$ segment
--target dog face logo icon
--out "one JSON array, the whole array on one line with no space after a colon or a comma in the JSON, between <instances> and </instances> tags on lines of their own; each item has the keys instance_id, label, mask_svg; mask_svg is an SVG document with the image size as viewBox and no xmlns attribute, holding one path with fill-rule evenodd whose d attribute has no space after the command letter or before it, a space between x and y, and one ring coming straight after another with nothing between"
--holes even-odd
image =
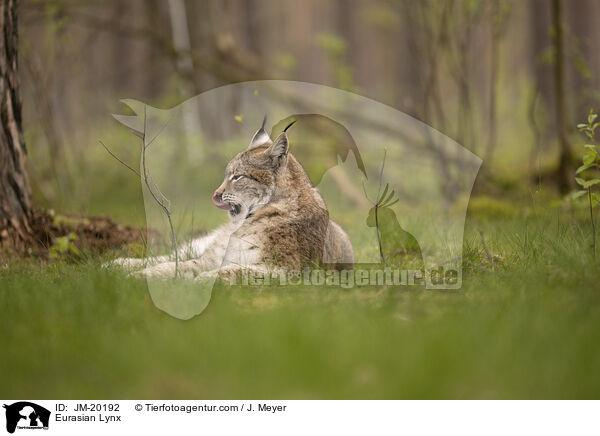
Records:
<instances>
[{"instance_id":1,"label":"dog face logo icon","mask_svg":"<svg viewBox=\"0 0 600 436\"><path fill-rule=\"evenodd\" d=\"M25 401L21 401L8 405L2 405L6 410L6 428L9 433L14 433L16 428L23 429L48 429L50 416L51 412L45 408L34 403Z\"/></svg>"}]
</instances>

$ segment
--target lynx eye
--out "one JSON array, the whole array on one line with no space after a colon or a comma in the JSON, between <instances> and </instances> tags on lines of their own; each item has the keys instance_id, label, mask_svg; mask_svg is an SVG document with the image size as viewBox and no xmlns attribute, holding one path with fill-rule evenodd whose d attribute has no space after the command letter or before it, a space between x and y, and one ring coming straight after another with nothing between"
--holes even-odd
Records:
<instances>
[{"instance_id":1,"label":"lynx eye","mask_svg":"<svg viewBox=\"0 0 600 436\"><path fill-rule=\"evenodd\" d=\"M246 176L242 175L233 175L231 178L232 181L236 181Z\"/></svg>"}]
</instances>

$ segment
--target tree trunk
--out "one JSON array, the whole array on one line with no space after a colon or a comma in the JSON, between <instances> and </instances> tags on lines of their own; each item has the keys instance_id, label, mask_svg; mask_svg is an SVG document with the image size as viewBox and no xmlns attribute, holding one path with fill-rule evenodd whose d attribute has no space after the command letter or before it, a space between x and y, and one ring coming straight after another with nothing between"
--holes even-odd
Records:
<instances>
[{"instance_id":1,"label":"tree trunk","mask_svg":"<svg viewBox=\"0 0 600 436\"><path fill-rule=\"evenodd\" d=\"M17 28L17 0L0 0L0 159L0 245L13 249L22 250L31 242L32 234L29 224L33 216L29 184L25 168L25 158L26 150L22 131L21 108L21 98L19 90L17 63L18 35Z\"/></svg>"},{"instance_id":2,"label":"tree trunk","mask_svg":"<svg viewBox=\"0 0 600 436\"><path fill-rule=\"evenodd\" d=\"M182 99L188 99L195 96L197 93L193 82L194 70L193 60L191 54L191 43L188 25L187 8L184 0L169 0L168 4L173 44L176 54L176 69L180 76L179 86ZM196 100L187 104L184 111L183 116L184 127L189 134L195 131L200 119L198 106Z\"/></svg>"},{"instance_id":3,"label":"tree trunk","mask_svg":"<svg viewBox=\"0 0 600 436\"><path fill-rule=\"evenodd\" d=\"M500 19L500 7L499 0L493 0L491 5L490 16L490 28L491 32L490 37L490 68L489 97L489 108L488 141L484 161L489 165L491 164L494 151L496 146L497 136L496 122L497 102L496 96L497 88L497 74L500 63L499 49L500 29L501 24L496 22Z\"/></svg>"},{"instance_id":4,"label":"tree trunk","mask_svg":"<svg viewBox=\"0 0 600 436\"><path fill-rule=\"evenodd\" d=\"M557 180L559 190L563 193L568 192L573 186L573 176L570 172L571 166L571 146L569 140L569 127L566 91L565 62L564 32L562 10L562 0L553 0L552 9L553 25L555 33L554 36L554 42L556 57L554 65L554 73L556 101L556 120L560 147L559 164L557 170Z\"/></svg>"}]
</instances>

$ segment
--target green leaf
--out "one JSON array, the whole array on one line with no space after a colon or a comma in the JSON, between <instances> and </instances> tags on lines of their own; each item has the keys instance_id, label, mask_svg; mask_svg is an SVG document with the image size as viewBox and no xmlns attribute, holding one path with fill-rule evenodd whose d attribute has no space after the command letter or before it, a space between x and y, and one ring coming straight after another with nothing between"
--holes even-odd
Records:
<instances>
[{"instance_id":1,"label":"green leaf","mask_svg":"<svg viewBox=\"0 0 600 436\"><path fill-rule=\"evenodd\" d=\"M595 151L591 150L588 150L584 152L583 157L583 161L584 165L589 165L593 164L596 159L597 155Z\"/></svg>"},{"instance_id":2,"label":"green leaf","mask_svg":"<svg viewBox=\"0 0 600 436\"><path fill-rule=\"evenodd\" d=\"M592 165L594 164L585 164L577 168L577 169L575 174L579 174L584 171L594 166Z\"/></svg>"},{"instance_id":3,"label":"green leaf","mask_svg":"<svg viewBox=\"0 0 600 436\"><path fill-rule=\"evenodd\" d=\"M390 203L386 204L386 207L390 207L398 202L399 200L397 197L395 200Z\"/></svg>"},{"instance_id":4,"label":"green leaf","mask_svg":"<svg viewBox=\"0 0 600 436\"><path fill-rule=\"evenodd\" d=\"M577 178L577 176L575 179L578 184L582 186L584 186L586 182L587 181L581 178Z\"/></svg>"},{"instance_id":5,"label":"green leaf","mask_svg":"<svg viewBox=\"0 0 600 436\"><path fill-rule=\"evenodd\" d=\"M569 198L572 200L575 200L587 194L587 191L585 190L578 190L580 191L571 192L573 193L569 194Z\"/></svg>"},{"instance_id":6,"label":"green leaf","mask_svg":"<svg viewBox=\"0 0 600 436\"><path fill-rule=\"evenodd\" d=\"M590 187L595 185L600 184L600 179L593 179L591 180L583 182L585 183L581 186L586 189Z\"/></svg>"},{"instance_id":7,"label":"green leaf","mask_svg":"<svg viewBox=\"0 0 600 436\"><path fill-rule=\"evenodd\" d=\"M594 122L598 115L595 113L590 113L590 115L588 117L588 123L590 126Z\"/></svg>"},{"instance_id":8,"label":"green leaf","mask_svg":"<svg viewBox=\"0 0 600 436\"><path fill-rule=\"evenodd\" d=\"M587 124L581 123L579 124L577 124L577 128L580 129L585 129L587 126Z\"/></svg>"},{"instance_id":9,"label":"green leaf","mask_svg":"<svg viewBox=\"0 0 600 436\"><path fill-rule=\"evenodd\" d=\"M388 195L386 199L384 199L384 203L388 203L391 199L392 201L393 195L394 197L395 192L396 191L392 190L389 195Z\"/></svg>"},{"instance_id":10,"label":"green leaf","mask_svg":"<svg viewBox=\"0 0 600 436\"><path fill-rule=\"evenodd\" d=\"M383 203L384 197L385 197L387 193L389 188L389 184L386 184L386 185L383 192L380 196L378 200L378 203Z\"/></svg>"}]
</instances>

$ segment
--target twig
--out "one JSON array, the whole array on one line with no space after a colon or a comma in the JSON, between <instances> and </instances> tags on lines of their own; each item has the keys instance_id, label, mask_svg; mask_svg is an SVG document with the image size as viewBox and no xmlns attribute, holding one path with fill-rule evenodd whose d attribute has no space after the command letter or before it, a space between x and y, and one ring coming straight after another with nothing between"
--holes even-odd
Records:
<instances>
[{"instance_id":1,"label":"twig","mask_svg":"<svg viewBox=\"0 0 600 436\"><path fill-rule=\"evenodd\" d=\"M124 166L130 170L139 177L141 178L141 176L138 171L137 171L123 161L117 156L101 141L98 142L105 148L105 149L109 154Z\"/></svg>"},{"instance_id":2,"label":"twig","mask_svg":"<svg viewBox=\"0 0 600 436\"><path fill-rule=\"evenodd\" d=\"M146 142L147 122L147 106L144 104L144 123L142 143L142 169L144 176L143 178L147 188L156 203L162 208L166 215L169 222L175 259L175 277L178 276L179 259L177 241L172 220L170 205L171 206L170 201L164 196L156 184L153 182L154 187L164 199L162 201L158 199L150 184L151 175L150 174L146 164L146 153L148 145Z\"/></svg>"},{"instance_id":3,"label":"twig","mask_svg":"<svg viewBox=\"0 0 600 436\"><path fill-rule=\"evenodd\" d=\"M591 186L588 186L588 199L589 205L590 217L592 228L593 245L593 249L594 259L596 258L596 232L594 219L593 214L593 210L591 192Z\"/></svg>"},{"instance_id":4,"label":"twig","mask_svg":"<svg viewBox=\"0 0 600 436\"><path fill-rule=\"evenodd\" d=\"M148 148L157 138L171 121L173 115L171 114L169 118L161 127L155 136L147 143L146 148Z\"/></svg>"},{"instance_id":5,"label":"twig","mask_svg":"<svg viewBox=\"0 0 600 436\"><path fill-rule=\"evenodd\" d=\"M385 163L387 152L387 150L384 146L384 154L382 162L382 164L380 172L379 184L377 198L377 202L381 201L380 200L379 195L380 195L383 177L383 175Z\"/></svg>"},{"instance_id":6,"label":"twig","mask_svg":"<svg viewBox=\"0 0 600 436\"><path fill-rule=\"evenodd\" d=\"M377 233L377 237L378 241L379 251L381 262L383 264L385 264L385 259L382 248L381 238L379 226L378 215L378 209L379 209L378 205L375 205L375 211L374 209L375 218L375 222Z\"/></svg>"}]
</instances>

